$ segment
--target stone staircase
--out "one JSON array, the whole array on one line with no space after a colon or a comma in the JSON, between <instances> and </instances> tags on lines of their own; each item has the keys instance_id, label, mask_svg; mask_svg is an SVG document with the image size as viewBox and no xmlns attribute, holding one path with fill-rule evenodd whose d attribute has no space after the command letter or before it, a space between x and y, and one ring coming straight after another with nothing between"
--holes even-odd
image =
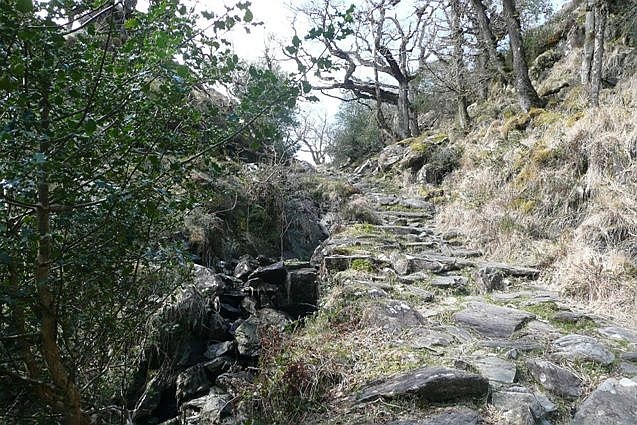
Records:
<instances>
[{"instance_id":1,"label":"stone staircase","mask_svg":"<svg viewBox=\"0 0 637 425\"><path fill-rule=\"evenodd\" d=\"M396 425L489 424L604 424L637 425L637 331L619 326L608 319L577 308L575 303L541 285L541 269L491 262L479 252L465 247L459 235L439 231L434 224L435 207L423 199L385 193L375 186L373 179L360 178L355 184L370 202L383 224L350 223L323 244L312 258L323 276L323 303L320 313L327 323L314 337L336 350L347 378L332 392L329 411L318 418L306 419L306 423L383 423Z\"/></svg>"}]
</instances>

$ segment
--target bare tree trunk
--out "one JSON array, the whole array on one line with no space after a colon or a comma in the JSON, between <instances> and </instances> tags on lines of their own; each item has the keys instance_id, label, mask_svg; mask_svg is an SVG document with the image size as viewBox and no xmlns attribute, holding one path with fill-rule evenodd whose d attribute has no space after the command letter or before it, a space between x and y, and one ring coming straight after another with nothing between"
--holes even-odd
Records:
<instances>
[{"instance_id":1,"label":"bare tree trunk","mask_svg":"<svg viewBox=\"0 0 637 425\"><path fill-rule=\"evenodd\" d=\"M521 27L518 13L514 4L514 0L503 0L503 10L508 32L513 61L516 83L520 105L523 110L527 111L533 107L541 107L543 104L531 82L529 77L524 48L521 33Z\"/></svg>"},{"instance_id":2,"label":"bare tree trunk","mask_svg":"<svg viewBox=\"0 0 637 425\"><path fill-rule=\"evenodd\" d=\"M581 84L586 86L590 85L591 69L595 47L595 14L593 2L595 0L588 0L587 4L585 24L585 38L583 50L583 56L581 70L580 72Z\"/></svg>"},{"instance_id":3,"label":"bare tree trunk","mask_svg":"<svg viewBox=\"0 0 637 425\"><path fill-rule=\"evenodd\" d=\"M603 69L604 41L606 27L606 23L608 11L608 6L605 0L599 0L595 6L594 12L595 18L595 39L593 61L591 68L590 84L589 101L591 106L599 107L599 98Z\"/></svg>"},{"instance_id":4,"label":"bare tree trunk","mask_svg":"<svg viewBox=\"0 0 637 425\"><path fill-rule=\"evenodd\" d=\"M467 109L467 102L465 82L466 78L465 67L463 58L464 54L463 48L464 42L463 32L461 28L461 9L458 0L451 0L451 27L453 44L454 71L456 78L456 88L458 115L459 126L463 130L468 129L470 118Z\"/></svg>"},{"instance_id":5,"label":"bare tree trunk","mask_svg":"<svg viewBox=\"0 0 637 425\"><path fill-rule=\"evenodd\" d=\"M489 81L487 67L488 58L486 53L482 53L477 56L476 64L479 77L481 82L477 90L479 98L481 101L487 100L489 92Z\"/></svg>"},{"instance_id":6,"label":"bare tree trunk","mask_svg":"<svg viewBox=\"0 0 637 425\"><path fill-rule=\"evenodd\" d=\"M404 139L412 136L410 129L410 118L409 85L409 81L399 81L398 103L397 108L398 134L401 139Z\"/></svg>"},{"instance_id":7,"label":"bare tree trunk","mask_svg":"<svg viewBox=\"0 0 637 425\"><path fill-rule=\"evenodd\" d=\"M57 307L54 294L50 285L50 270L52 258L52 243L50 225L51 220L48 166L45 161L40 167L38 179L37 192L38 203L36 212L38 237L37 255L34 274L35 280L38 286L38 300L41 319L40 331L41 335L41 350L43 359L53 383L63 397L65 421L66 425L84 425L90 423L90 419L81 411L80 394L79 390L73 381L63 361L58 342L58 326ZM48 97L49 87L44 84L42 102L42 128L45 133L48 132L50 107ZM39 153L44 157L49 156L50 146L49 140L44 138L40 144Z\"/></svg>"},{"instance_id":8,"label":"bare tree trunk","mask_svg":"<svg viewBox=\"0 0 637 425\"><path fill-rule=\"evenodd\" d=\"M492 31L490 20L486 12L487 9L482 0L471 0L476 20L478 22L478 26L481 42L484 52L491 61L499 75L505 80L507 77L504 66L504 62L497 52L497 44L496 39Z\"/></svg>"}]
</instances>

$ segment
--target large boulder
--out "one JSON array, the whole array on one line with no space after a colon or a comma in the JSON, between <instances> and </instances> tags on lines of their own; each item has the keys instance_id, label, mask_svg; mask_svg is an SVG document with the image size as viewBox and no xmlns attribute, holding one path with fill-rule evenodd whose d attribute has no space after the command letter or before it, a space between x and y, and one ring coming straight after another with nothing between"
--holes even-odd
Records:
<instances>
[{"instance_id":1,"label":"large boulder","mask_svg":"<svg viewBox=\"0 0 637 425\"><path fill-rule=\"evenodd\" d=\"M176 384L176 397L178 405L181 405L185 402L207 393L211 387L212 383L209 378L203 365L204 364L197 364L180 373L177 377Z\"/></svg>"},{"instance_id":2,"label":"large boulder","mask_svg":"<svg viewBox=\"0 0 637 425\"><path fill-rule=\"evenodd\" d=\"M296 258L309 259L312 255L316 247L330 235L321 223L321 216L319 207L314 201L308 198L299 197L290 199L286 202L285 209L288 213L288 221L283 241L284 258Z\"/></svg>"},{"instance_id":3,"label":"large boulder","mask_svg":"<svg viewBox=\"0 0 637 425\"><path fill-rule=\"evenodd\" d=\"M601 383L581 405L578 409L572 422L573 425L598 425L602 424L625 425L633 425L637 423L637 382L627 378L619 378L621 379L610 378Z\"/></svg>"},{"instance_id":4,"label":"large boulder","mask_svg":"<svg viewBox=\"0 0 637 425\"><path fill-rule=\"evenodd\" d=\"M190 401L186 403L181 407L182 421L182 425L212 425L219 424L221 420L231 414L231 403L232 397L217 387L212 387L207 395Z\"/></svg>"},{"instance_id":5,"label":"large boulder","mask_svg":"<svg viewBox=\"0 0 637 425\"><path fill-rule=\"evenodd\" d=\"M235 337L237 344L237 349L240 355L248 357L255 357L259 356L261 347L260 340L260 331L269 325L282 331L290 321L287 315L281 312L269 308L265 308L257 311L257 313L241 323L235 331Z\"/></svg>"},{"instance_id":6,"label":"large boulder","mask_svg":"<svg viewBox=\"0 0 637 425\"><path fill-rule=\"evenodd\" d=\"M378 164L379 168L383 171L387 171L402 160L406 152L406 149L404 145L399 143L395 143L388 146L383 149L380 153L378 159Z\"/></svg>"},{"instance_id":7,"label":"large boulder","mask_svg":"<svg viewBox=\"0 0 637 425\"><path fill-rule=\"evenodd\" d=\"M520 329L529 321L535 318L535 315L525 311L479 302L473 302L468 304L467 308L459 312L455 313L453 317L455 321L476 331L485 336L492 337L508 338L512 336L514 332Z\"/></svg>"},{"instance_id":8,"label":"large boulder","mask_svg":"<svg viewBox=\"0 0 637 425\"><path fill-rule=\"evenodd\" d=\"M582 379L570 371L546 360L538 359L529 359L526 363L528 369L533 378L541 384L546 389L560 396L570 398L576 398L582 395Z\"/></svg>"},{"instance_id":9,"label":"large boulder","mask_svg":"<svg viewBox=\"0 0 637 425\"><path fill-rule=\"evenodd\" d=\"M365 388L353 398L359 403L372 401L380 398L389 399L410 395L432 402L441 402L459 399L470 399L485 396L489 388L488 380L479 375L456 369L440 367L425 367L392 377L382 382Z\"/></svg>"},{"instance_id":10,"label":"large boulder","mask_svg":"<svg viewBox=\"0 0 637 425\"><path fill-rule=\"evenodd\" d=\"M282 310L294 317L300 317L316 311L318 302L319 293L318 288L317 271L313 268L303 268L289 271L285 285L278 295L277 306Z\"/></svg>"}]
</instances>

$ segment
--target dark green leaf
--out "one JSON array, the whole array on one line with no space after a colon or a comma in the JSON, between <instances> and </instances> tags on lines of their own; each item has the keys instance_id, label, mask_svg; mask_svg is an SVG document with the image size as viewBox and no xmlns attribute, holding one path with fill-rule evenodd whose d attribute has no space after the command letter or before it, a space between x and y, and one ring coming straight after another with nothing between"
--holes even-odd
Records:
<instances>
[{"instance_id":1,"label":"dark green leaf","mask_svg":"<svg viewBox=\"0 0 637 425\"><path fill-rule=\"evenodd\" d=\"M97 127L96 123L93 119L89 118L85 120L84 125L84 129L87 134L92 134L96 131Z\"/></svg>"},{"instance_id":2,"label":"dark green leaf","mask_svg":"<svg viewBox=\"0 0 637 425\"><path fill-rule=\"evenodd\" d=\"M26 13L33 11L34 8L32 0L16 0L16 8L19 12Z\"/></svg>"}]
</instances>

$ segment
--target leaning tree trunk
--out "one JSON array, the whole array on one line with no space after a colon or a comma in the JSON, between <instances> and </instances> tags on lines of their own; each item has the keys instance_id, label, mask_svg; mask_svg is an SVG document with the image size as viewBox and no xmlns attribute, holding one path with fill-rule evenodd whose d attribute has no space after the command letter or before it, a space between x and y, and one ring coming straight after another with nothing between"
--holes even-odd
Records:
<instances>
[{"instance_id":1,"label":"leaning tree trunk","mask_svg":"<svg viewBox=\"0 0 637 425\"><path fill-rule=\"evenodd\" d=\"M514 4L514 0L503 0L503 10L507 28L512 53L516 84L520 104L523 110L527 111L533 107L539 107L543 104L530 80L525 55L521 33L521 27L518 13Z\"/></svg>"},{"instance_id":2,"label":"leaning tree trunk","mask_svg":"<svg viewBox=\"0 0 637 425\"><path fill-rule=\"evenodd\" d=\"M591 106L599 106L599 98L603 69L604 40L608 10L608 7L605 0L599 0L595 6L594 10L595 32L595 36L593 62L591 68L589 96L589 101Z\"/></svg>"}]
</instances>

